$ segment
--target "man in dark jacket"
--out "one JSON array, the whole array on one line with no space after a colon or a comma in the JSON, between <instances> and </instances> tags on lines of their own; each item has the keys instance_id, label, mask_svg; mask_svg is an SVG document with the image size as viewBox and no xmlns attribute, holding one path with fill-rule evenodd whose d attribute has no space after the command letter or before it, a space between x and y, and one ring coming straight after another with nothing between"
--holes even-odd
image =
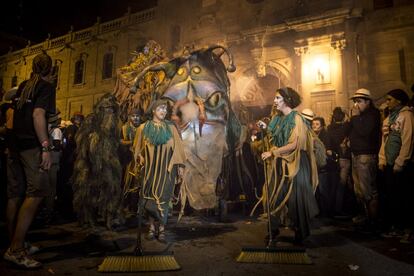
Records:
<instances>
[{"instance_id":1,"label":"man in dark jacket","mask_svg":"<svg viewBox=\"0 0 414 276\"><path fill-rule=\"evenodd\" d=\"M368 225L372 230L377 219L378 211L378 193L376 180L378 165L378 156L381 140L381 119L379 110L374 107L371 96L370 91L366 89L362 88L357 90L351 98L355 103L351 111L351 117L349 125L349 137L352 156L352 174L354 182L354 188L357 197L364 207L366 212L366 217L368 220Z\"/></svg>"}]
</instances>

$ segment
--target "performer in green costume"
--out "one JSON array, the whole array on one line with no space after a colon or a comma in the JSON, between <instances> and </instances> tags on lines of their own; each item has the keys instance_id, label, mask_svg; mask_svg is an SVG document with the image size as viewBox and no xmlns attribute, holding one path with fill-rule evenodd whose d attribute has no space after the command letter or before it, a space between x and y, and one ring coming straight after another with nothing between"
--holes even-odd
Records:
<instances>
[{"instance_id":1,"label":"performer in green costume","mask_svg":"<svg viewBox=\"0 0 414 276\"><path fill-rule=\"evenodd\" d=\"M314 194L318 182L316 165L313 147L313 138L301 115L293 109L297 107L301 101L299 94L290 87L286 87L277 90L274 102L276 108L278 112L272 119L268 127L268 135L270 136L271 146L269 150L262 153L262 159L265 160L271 158L267 164L267 177L269 185L269 199L271 216L272 228L270 235L274 236L279 233L280 213L285 206L288 208L288 214L295 231L295 241L300 242L305 238L310 235L310 219L318 213L318 209Z\"/></svg>"},{"instance_id":2,"label":"performer in green costume","mask_svg":"<svg viewBox=\"0 0 414 276\"><path fill-rule=\"evenodd\" d=\"M170 201L173 195L174 187L177 175L181 177L183 173L184 163L186 159L181 138L174 124L164 119L167 113L167 102L163 100L157 100L148 108L152 113L152 119L139 126L136 133L134 143L134 157L137 163L144 165L143 194L143 199L142 206L148 212L150 225L147 239L153 239L157 236L159 241L165 242L165 226L167 222ZM155 225L156 219L158 222L158 230Z\"/></svg>"}]
</instances>

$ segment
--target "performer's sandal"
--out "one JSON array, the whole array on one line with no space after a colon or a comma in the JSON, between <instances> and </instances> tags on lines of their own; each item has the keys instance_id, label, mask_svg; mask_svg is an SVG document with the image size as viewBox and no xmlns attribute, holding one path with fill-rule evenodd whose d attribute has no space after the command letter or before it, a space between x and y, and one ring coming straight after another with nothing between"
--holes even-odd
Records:
<instances>
[{"instance_id":1,"label":"performer's sandal","mask_svg":"<svg viewBox=\"0 0 414 276\"><path fill-rule=\"evenodd\" d=\"M155 238L155 229L150 228L147 235L146 234L146 239L149 240L154 240Z\"/></svg>"},{"instance_id":2,"label":"performer's sandal","mask_svg":"<svg viewBox=\"0 0 414 276\"><path fill-rule=\"evenodd\" d=\"M158 236L158 241L164 243L166 243L166 241L165 228L163 227L161 228L160 226Z\"/></svg>"}]
</instances>

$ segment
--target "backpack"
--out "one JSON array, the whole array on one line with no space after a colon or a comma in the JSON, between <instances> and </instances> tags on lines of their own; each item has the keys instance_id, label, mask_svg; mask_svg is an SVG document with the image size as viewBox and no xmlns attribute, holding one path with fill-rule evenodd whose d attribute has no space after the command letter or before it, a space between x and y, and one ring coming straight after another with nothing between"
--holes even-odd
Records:
<instances>
[{"instance_id":1,"label":"backpack","mask_svg":"<svg viewBox=\"0 0 414 276\"><path fill-rule=\"evenodd\" d=\"M327 164L327 158L325 145L323 143L316 135L313 136L314 144L314 150L317 168L320 169L326 166Z\"/></svg>"}]
</instances>

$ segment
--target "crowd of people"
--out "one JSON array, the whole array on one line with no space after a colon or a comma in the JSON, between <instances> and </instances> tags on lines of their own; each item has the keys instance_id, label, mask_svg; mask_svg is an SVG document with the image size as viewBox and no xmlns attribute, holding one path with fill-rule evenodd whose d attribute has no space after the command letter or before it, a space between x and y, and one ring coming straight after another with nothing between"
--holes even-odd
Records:
<instances>
[{"instance_id":1,"label":"crowd of people","mask_svg":"<svg viewBox=\"0 0 414 276\"><path fill-rule=\"evenodd\" d=\"M80 112L75 112L69 121L62 121L60 112L56 107L56 92L53 84L52 59L45 53L40 53L33 61L33 71L30 78L2 95L1 110L1 161L0 165L2 182L2 197L7 204L2 207L2 219L6 219L10 245L4 255L4 259L25 268L39 268L42 264L31 257L40 249L26 240L26 235L33 221L38 222L45 226L61 221L80 219L81 215L77 209L74 182L74 172L79 153L78 137L86 117ZM172 162L160 164L166 166L160 171L154 172L150 170L143 178L149 184L144 186L145 203L141 204L149 215L150 226L147 238L151 239L156 238L165 243L165 226L170 206L168 198L172 198L175 176L182 176L185 157L183 149L178 151L181 139L174 125L164 120L167 113L167 103L158 101L151 106L152 118L143 125L138 110L132 109L128 115L128 121L119 128L119 148L115 149L114 157L122 164L124 174L120 180L119 186L123 188L122 198L125 215L136 215L138 200L137 195L137 184L133 174L137 163L145 163L148 167L152 167L152 158L156 157L160 149L164 149L166 156ZM162 193L152 194L154 173L160 174L159 179L163 179L164 183L157 183ZM158 134L158 130L169 130L164 133ZM172 176L166 178L160 177L165 174ZM165 124L165 128L159 128L160 124ZM147 200L154 197L158 200ZM133 151L137 153L134 159Z\"/></svg>"},{"instance_id":2,"label":"crowd of people","mask_svg":"<svg viewBox=\"0 0 414 276\"><path fill-rule=\"evenodd\" d=\"M264 168L262 175L258 175L257 188L264 183L262 201L269 220L269 227L266 242L273 246L283 220L287 218L295 234L295 242L300 243L311 234L311 219L315 216L343 219L351 219L360 230L386 237L400 237L401 242L414 243L414 219L412 214L414 189L409 180L414 177L414 122L413 103L406 92L400 89L391 90L386 95L386 101L381 110L375 107L374 101L369 90L362 88L357 90L351 98L354 104L349 113L340 107L335 107L327 127L324 117L319 117L310 109L297 110L301 102L301 97L293 88L287 87L276 90L271 116L250 125L251 135L249 141L256 160L256 165ZM69 122L62 122L56 103L52 72L52 60L45 52L34 58L31 77L4 95L1 107L2 133L2 179L7 180L7 207L6 216L10 245L3 258L26 268L39 268L41 264L30 256L39 249L26 241L27 231L38 213L42 215L45 223L51 223L57 211L63 217L76 218L72 203L80 198L73 198L73 174L77 151L76 135L85 117L80 113L75 113ZM120 141L120 162L123 166L123 208L133 214L137 211L137 188L133 178L139 173L143 183L141 208L148 214L149 228L147 238L165 241L165 228L177 177L181 177L186 159L179 132L173 123L165 120L169 105L161 99L152 103L148 120L143 123L137 110L131 110L126 123L122 127ZM104 110L114 112L113 107L105 106ZM142 173L135 170L141 167L146 168Z\"/></svg>"},{"instance_id":3,"label":"crowd of people","mask_svg":"<svg viewBox=\"0 0 414 276\"><path fill-rule=\"evenodd\" d=\"M313 147L317 168L318 184L315 192L315 196L319 210L318 216L337 219L352 220L357 230L385 237L398 237L402 243L414 243L413 225L414 219L410 211L414 208L411 198L414 194L414 189L410 181L413 177L414 118L413 103L406 92L400 89L393 89L386 94L386 101L377 109L369 90L362 88L357 90L351 98L354 104L349 113L340 107L335 107L332 112L329 125L326 125L325 119L316 115L311 109L305 108L299 113L308 126L308 130L312 135ZM251 146L257 157L262 151L262 132L274 135L281 129L289 129L284 124L275 131L272 123L276 118L286 124L289 117L280 110L276 94L275 105L277 110L273 112L273 118L270 124L268 118L261 119L255 124L250 124L251 136ZM284 148L274 142L284 135L273 136L273 146ZM280 159L278 155L272 154L276 161L272 166L277 166ZM263 157L271 157L270 153ZM283 157L286 162L290 159ZM261 158L256 158L259 163Z\"/></svg>"}]
</instances>

